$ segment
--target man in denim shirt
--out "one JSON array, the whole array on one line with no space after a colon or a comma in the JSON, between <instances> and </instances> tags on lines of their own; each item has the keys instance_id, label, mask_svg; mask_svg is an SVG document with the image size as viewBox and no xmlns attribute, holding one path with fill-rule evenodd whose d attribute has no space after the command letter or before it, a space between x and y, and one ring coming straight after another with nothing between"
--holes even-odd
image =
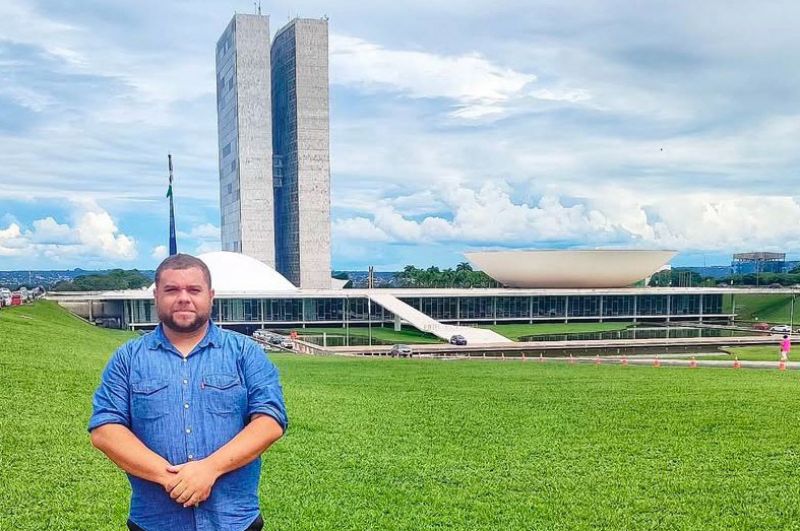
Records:
<instances>
[{"instance_id":1,"label":"man in denim shirt","mask_svg":"<svg viewBox=\"0 0 800 531\"><path fill-rule=\"evenodd\" d=\"M93 413L89 423L92 443L128 474L132 489L129 530L163 531L222 530L228 531L259 530L264 525L259 513L258 494L261 454L282 436L288 423L278 372L257 344L244 336L220 329L209 320L214 296L209 269L200 259L179 253L164 260L156 271L155 298L160 324L153 332L123 345L109 360L93 400Z\"/></svg>"}]
</instances>

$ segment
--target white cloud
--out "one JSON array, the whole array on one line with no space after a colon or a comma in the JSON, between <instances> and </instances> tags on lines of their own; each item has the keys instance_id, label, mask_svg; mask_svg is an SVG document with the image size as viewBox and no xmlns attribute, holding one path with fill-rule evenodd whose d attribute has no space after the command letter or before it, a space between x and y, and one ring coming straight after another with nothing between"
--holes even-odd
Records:
<instances>
[{"instance_id":1,"label":"white cloud","mask_svg":"<svg viewBox=\"0 0 800 531\"><path fill-rule=\"evenodd\" d=\"M219 240L215 241L206 241L202 242L196 247L194 251L194 255L198 255L211 252L220 251L221 249L221 245Z\"/></svg>"},{"instance_id":2,"label":"white cloud","mask_svg":"<svg viewBox=\"0 0 800 531\"><path fill-rule=\"evenodd\" d=\"M683 250L703 249L710 250L795 248L800 242L793 220L800 219L800 203L791 197L771 196L738 196L721 194L695 194L652 196L637 196L623 189L599 188L580 200L545 195L534 205L514 202L503 188L490 183L477 190L462 188L443 192L441 200L449 206L449 217L430 216L419 220L405 217L386 201L376 205L370 217L358 217L338 220L334 225L336 235L347 240L428 244L446 242L462 242L466 245L528 247L560 245L581 246L590 241L597 246L638 247L656 247Z\"/></svg>"},{"instance_id":3,"label":"white cloud","mask_svg":"<svg viewBox=\"0 0 800 531\"><path fill-rule=\"evenodd\" d=\"M168 256L168 250L167 246L163 245L159 245L154 247L151 254L151 257L157 260L162 260Z\"/></svg>"},{"instance_id":4,"label":"white cloud","mask_svg":"<svg viewBox=\"0 0 800 531\"><path fill-rule=\"evenodd\" d=\"M337 238L341 238L345 240L349 240L379 242L386 242L390 240L389 236L382 229L377 227L371 220L363 217L356 217L346 219L334 220L332 224L332 231Z\"/></svg>"},{"instance_id":5,"label":"white cloud","mask_svg":"<svg viewBox=\"0 0 800 531\"><path fill-rule=\"evenodd\" d=\"M17 223L11 223L6 229L0 229L0 256L24 256L30 259L41 257L58 261L81 259L91 261L128 261L137 258L136 243L134 238L121 233L112 218L107 212L91 202L74 203L72 224L60 223L51 217L35 220L30 229L25 229Z\"/></svg>"},{"instance_id":6,"label":"white cloud","mask_svg":"<svg viewBox=\"0 0 800 531\"><path fill-rule=\"evenodd\" d=\"M177 235L179 239L179 245L185 247L194 246L194 254L201 254L209 252L218 251L221 249L221 237L220 228L210 223L205 223L199 225L193 226L189 232L178 231ZM183 240L189 240L188 246Z\"/></svg>"},{"instance_id":7,"label":"white cloud","mask_svg":"<svg viewBox=\"0 0 800 531\"><path fill-rule=\"evenodd\" d=\"M192 228L189 234L190 238L201 239L214 239L219 240L221 232L219 227L214 225L210 223L205 223Z\"/></svg>"},{"instance_id":8,"label":"white cloud","mask_svg":"<svg viewBox=\"0 0 800 531\"><path fill-rule=\"evenodd\" d=\"M530 93L534 98L551 101L563 101L573 103L581 102L591 99L590 93L583 89L539 89Z\"/></svg>"},{"instance_id":9,"label":"white cloud","mask_svg":"<svg viewBox=\"0 0 800 531\"><path fill-rule=\"evenodd\" d=\"M496 65L478 53L450 56L418 51L388 49L355 37L333 34L331 38L331 81L336 84L357 86L370 90L392 90L404 93L413 98L446 98L453 101L455 110L452 115L463 118L478 118L503 112L502 104L519 95L526 85L536 80L536 76Z\"/></svg>"}]
</instances>

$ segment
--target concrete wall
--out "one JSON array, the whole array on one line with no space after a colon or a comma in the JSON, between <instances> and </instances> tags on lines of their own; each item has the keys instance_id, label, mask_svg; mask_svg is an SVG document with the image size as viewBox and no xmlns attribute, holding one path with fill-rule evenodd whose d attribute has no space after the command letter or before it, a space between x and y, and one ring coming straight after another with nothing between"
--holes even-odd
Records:
<instances>
[{"instance_id":1,"label":"concrete wall","mask_svg":"<svg viewBox=\"0 0 800 531\"><path fill-rule=\"evenodd\" d=\"M273 127L274 149L281 167L282 179L276 186L276 246L278 271L295 284L303 288L330 288L330 196L328 60L328 25L326 20L310 19L296 19L278 32L272 47L273 83Z\"/></svg>"},{"instance_id":2,"label":"concrete wall","mask_svg":"<svg viewBox=\"0 0 800 531\"><path fill-rule=\"evenodd\" d=\"M275 247L272 160L270 35L268 16L254 15L235 15L217 44L217 89L222 250L246 253L270 266L275 267Z\"/></svg>"}]
</instances>

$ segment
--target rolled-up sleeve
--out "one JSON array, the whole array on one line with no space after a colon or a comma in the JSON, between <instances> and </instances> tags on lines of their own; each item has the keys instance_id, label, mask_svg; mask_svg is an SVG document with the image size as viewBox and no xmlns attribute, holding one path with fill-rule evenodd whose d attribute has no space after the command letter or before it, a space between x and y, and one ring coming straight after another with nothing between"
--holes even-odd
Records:
<instances>
[{"instance_id":1,"label":"rolled-up sleeve","mask_svg":"<svg viewBox=\"0 0 800 531\"><path fill-rule=\"evenodd\" d=\"M262 414L272 417L281 427L284 433L288 426L288 421L282 387L280 383L278 370L257 344L248 341L248 346L245 350L245 354L243 366L248 396L248 418L255 414Z\"/></svg>"},{"instance_id":2,"label":"rolled-up sleeve","mask_svg":"<svg viewBox=\"0 0 800 531\"><path fill-rule=\"evenodd\" d=\"M129 406L127 350L125 345L116 351L107 364L102 374L101 381L93 397L93 411L87 428L90 432L96 428L106 424L120 424L130 428L130 411Z\"/></svg>"}]
</instances>

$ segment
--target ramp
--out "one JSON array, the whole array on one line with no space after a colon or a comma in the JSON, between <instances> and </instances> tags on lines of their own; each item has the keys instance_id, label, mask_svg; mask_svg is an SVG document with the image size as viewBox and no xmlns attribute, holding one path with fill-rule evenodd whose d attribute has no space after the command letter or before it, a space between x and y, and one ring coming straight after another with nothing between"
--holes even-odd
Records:
<instances>
[{"instance_id":1,"label":"ramp","mask_svg":"<svg viewBox=\"0 0 800 531\"><path fill-rule=\"evenodd\" d=\"M419 330L430 333L446 341L453 335L460 334L466 338L468 345L502 343L510 343L511 340L491 330L464 326L447 325L436 320L410 306L391 294L370 292L368 296L371 301L391 312Z\"/></svg>"}]
</instances>

